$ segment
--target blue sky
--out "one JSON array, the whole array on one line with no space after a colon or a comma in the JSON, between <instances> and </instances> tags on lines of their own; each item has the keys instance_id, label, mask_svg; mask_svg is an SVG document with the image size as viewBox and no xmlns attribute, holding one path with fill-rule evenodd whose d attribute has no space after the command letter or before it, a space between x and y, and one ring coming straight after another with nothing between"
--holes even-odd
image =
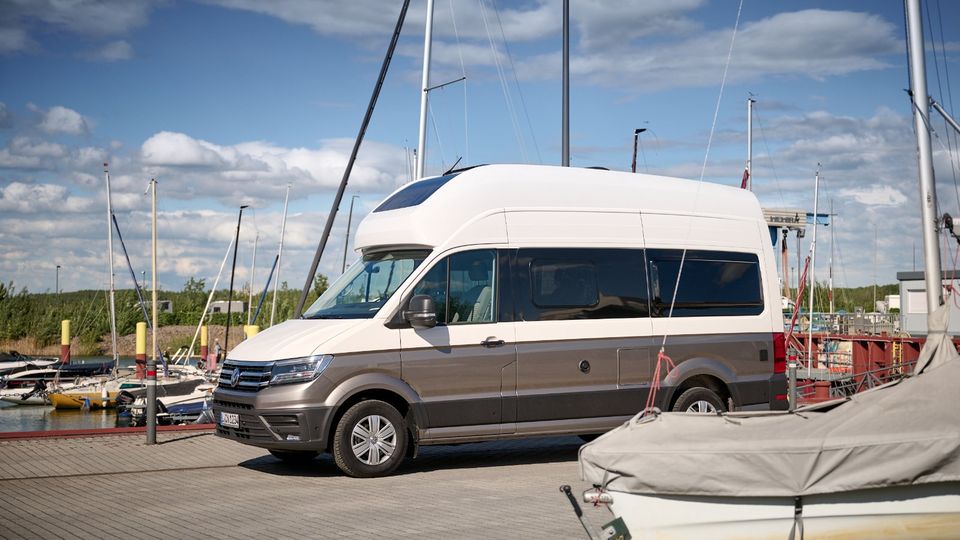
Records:
<instances>
[{"instance_id":1,"label":"blue sky","mask_svg":"<svg viewBox=\"0 0 960 540\"><path fill-rule=\"evenodd\" d=\"M161 284L176 290L191 276L212 280L232 234L238 205L250 203L240 246L238 282L248 281L253 237L261 235L257 287L267 278L262 267L276 253L284 186L293 183L282 279L300 286L374 83L400 4L385 0L306 0L110 1L0 0L0 279L38 291L52 289L58 263L64 290L103 288L106 281L103 161L110 161L116 211L136 268L147 269L149 248L147 181L155 175L160 185ZM839 286L895 282L895 272L912 269L914 244L920 245L915 156L907 88L901 1L838 2L745 0L704 179L738 185L746 154L746 97L755 93L754 188L764 206L812 209L813 173L823 163L822 209L835 202ZM645 126L639 169L696 179L700 173L739 4L733 1L679 0L675 2L572 0L571 164L628 170L633 129ZM433 92L427 170L435 175L462 156L462 164L515 162L560 163L560 0L437 1L432 84L467 76L467 80ZM406 149L416 145L425 3L413 0L398 50L346 196L360 196L353 226L389 192L409 180ZM960 104L960 4L927 1L929 90L957 117L953 102ZM955 141L936 118L935 157L942 211L960 213L954 170L960 168ZM343 206L320 270L333 278L340 273L347 205ZM825 277L827 256L820 255L817 273ZM125 272L118 272L120 286L130 286Z\"/></svg>"}]
</instances>

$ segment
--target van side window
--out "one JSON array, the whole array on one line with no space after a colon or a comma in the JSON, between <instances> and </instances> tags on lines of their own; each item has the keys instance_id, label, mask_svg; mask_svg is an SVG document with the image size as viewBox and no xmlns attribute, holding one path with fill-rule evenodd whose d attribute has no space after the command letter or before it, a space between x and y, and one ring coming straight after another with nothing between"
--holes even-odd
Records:
<instances>
[{"instance_id":1,"label":"van side window","mask_svg":"<svg viewBox=\"0 0 960 540\"><path fill-rule=\"evenodd\" d=\"M445 324L446 320L448 265L448 259L445 258L434 265L413 289L412 295L428 295L433 299L437 310L436 316L438 324Z\"/></svg>"},{"instance_id":2,"label":"van side window","mask_svg":"<svg viewBox=\"0 0 960 540\"><path fill-rule=\"evenodd\" d=\"M547 320L631 318L649 317L647 286L643 249L536 248L519 250L516 258L515 271L516 308L519 319L528 321Z\"/></svg>"},{"instance_id":3,"label":"van side window","mask_svg":"<svg viewBox=\"0 0 960 540\"><path fill-rule=\"evenodd\" d=\"M497 250L480 250L460 253L450 256L449 303L449 324L460 324L494 322L495 318L495 278L497 262Z\"/></svg>"},{"instance_id":4,"label":"van side window","mask_svg":"<svg viewBox=\"0 0 960 540\"><path fill-rule=\"evenodd\" d=\"M538 259L531 262L530 268L532 299L535 306L541 308L563 307L570 308L576 307L585 308L596 306L599 300L597 273L595 266L590 261L567 261Z\"/></svg>"},{"instance_id":5,"label":"van side window","mask_svg":"<svg viewBox=\"0 0 960 540\"><path fill-rule=\"evenodd\" d=\"M753 254L691 250L686 252L681 273L680 266L683 250L647 250L650 261L651 288L654 292L652 303L655 316L666 317L670 315L670 306L675 286L677 290L672 317L759 315L764 309L758 257ZM675 282L680 271L679 287Z\"/></svg>"},{"instance_id":6,"label":"van side window","mask_svg":"<svg viewBox=\"0 0 960 540\"><path fill-rule=\"evenodd\" d=\"M413 289L412 295L426 294L432 297L437 307L437 324L463 324L493 322L496 318L496 280L497 254L496 250L478 250L454 254L438 262Z\"/></svg>"}]
</instances>

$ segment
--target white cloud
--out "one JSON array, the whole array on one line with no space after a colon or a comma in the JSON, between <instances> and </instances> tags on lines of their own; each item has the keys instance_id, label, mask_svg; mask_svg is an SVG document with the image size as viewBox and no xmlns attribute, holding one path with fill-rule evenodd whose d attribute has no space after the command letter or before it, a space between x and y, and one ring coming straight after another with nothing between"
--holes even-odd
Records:
<instances>
[{"instance_id":1,"label":"white cloud","mask_svg":"<svg viewBox=\"0 0 960 540\"><path fill-rule=\"evenodd\" d=\"M191 166L198 167L224 165L225 161L221 157L223 148L208 142L194 139L184 134L163 131L152 136L144 142L141 148L141 155L144 163L148 165L173 166Z\"/></svg>"},{"instance_id":2,"label":"white cloud","mask_svg":"<svg viewBox=\"0 0 960 540\"><path fill-rule=\"evenodd\" d=\"M40 48L27 31L37 22L53 27L57 30L88 36L100 37L125 34L145 24L153 7L159 3L152 0L6 0L0 10L0 54L31 51ZM111 61L129 58L115 56L125 54L121 47L111 44L99 52L107 55L100 59ZM113 45L113 50L107 50Z\"/></svg>"},{"instance_id":3,"label":"white cloud","mask_svg":"<svg viewBox=\"0 0 960 540\"><path fill-rule=\"evenodd\" d=\"M11 27L0 27L0 54L6 54L28 50L36 46L35 42L31 39L23 28Z\"/></svg>"},{"instance_id":4,"label":"white cloud","mask_svg":"<svg viewBox=\"0 0 960 540\"><path fill-rule=\"evenodd\" d=\"M313 0L276 0L269 2L263 2L259 0L204 0L208 3L227 8L249 11L275 17L291 24L305 24L321 35L350 36L368 36L372 35L389 36L389 31L395 26L399 11L398 3L389 0L368 0L363 2L347 1L329 1L320 6ZM407 21L414 20L412 11L407 14ZM422 13L418 20L423 20Z\"/></svg>"},{"instance_id":5,"label":"white cloud","mask_svg":"<svg viewBox=\"0 0 960 540\"><path fill-rule=\"evenodd\" d=\"M669 2L650 2L646 0L627 0L619 2L611 2L603 0L589 0L572 4L571 9L571 18L580 30L580 46L584 51L604 52L608 53L612 50L624 48L640 37L652 35L687 34L699 29L700 25L688 18L685 14L698 8L703 4L703 0L676 0ZM554 11L557 7L550 3L549 8Z\"/></svg>"},{"instance_id":6,"label":"white cloud","mask_svg":"<svg viewBox=\"0 0 960 540\"><path fill-rule=\"evenodd\" d=\"M746 82L772 76L808 77L816 79L888 67L883 55L899 52L902 47L894 25L874 14L843 11L806 10L779 14L758 21L744 23L737 36L727 82ZM731 39L731 28L704 32L685 40L636 44L611 51L578 53L571 56L571 72L578 80L641 91L662 90L668 88L715 85L719 82ZM525 78L554 78L559 71L560 53L550 53L518 62L518 73Z\"/></svg>"},{"instance_id":7,"label":"white cloud","mask_svg":"<svg viewBox=\"0 0 960 540\"><path fill-rule=\"evenodd\" d=\"M139 152L146 171L162 180L177 197L188 198L200 196L209 196L240 203L252 202L267 192L274 196L276 189L291 181L311 189L336 187L341 179L353 142L347 139L322 140L319 148L287 148L260 141L247 142L234 145L221 145L191 137L183 133L159 132L145 141ZM351 174L350 184L353 188L368 191L390 191L405 180L405 158L402 149L373 141L366 141Z\"/></svg>"},{"instance_id":8,"label":"white cloud","mask_svg":"<svg viewBox=\"0 0 960 540\"><path fill-rule=\"evenodd\" d=\"M0 169L55 169L59 158L66 156L68 152L66 148L60 144L37 140L24 136L16 136L9 140L5 148L0 149Z\"/></svg>"},{"instance_id":9,"label":"white cloud","mask_svg":"<svg viewBox=\"0 0 960 540\"><path fill-rule=\"evenodd\" d=\"M146 23L149 14L156 2L149 0L10 0L4 3L4 18L8 21L14 21L21 24L35 19L80 34L97 36L123 34Z\"/></svg>"},{"instance_id":10,"label":"white cloud","mask_svg":"<svg viewBox=\"0 0 960 540\"><path fill-rule=\"evenodd\" d=\"M0 188L0 211L7 212L33 213L42 212L81 212L90 210L92 201L88 199L71 196L64 186L49 184L29 184L18 182L13 182L8 185Z\"/></svg>"},{"instance_id":11,"label":"white cloud","mask_svg":"<svg viewBox=\"0 0 960 540\"><path fill-rule=\"evenodd\" d=\"M874 185L866 188L852 189L841 189L836 193L841 197L848 197L852 198L861 204L871 206L898 206L907 202L908 198L898 189L891 186L884 186Z\"/></svg>"},{"instance_id":12,"label":"white cloud","mask_svg":"<svg viewBox=\"0 0 960 540\"><path fill-rule=\"evenodd\" d=\"M35 105L29 103L28 107L31 111L39 113L41 117L38 128L47 133L54 134L58 133L75 135L79 135L88 133L90 128L90 123L86 118L76 111L62 106L54 106L45 112Z\"/></svg>"},{"instance_id":13,"label":"white cloud","mask_svg":"<svg viewBox=\"0 0 960 540\"><path fill-rule=\"evenodd\" d=\"M4 128L12 126L12 115L9 111L5 103L0 102L0 128Z\"/></svg>"},{"instance_id":14,"label":"white cloud","mask_svg":"<svg viewBox=\"0 0 960 540\"><path fill-rule=\"evenodd\" d=\"M108 154L105 149L94 147L83 147L75 150L74 154L75 158L75 166L84 169L99 167L108 159Z\"/></svg>"},{"instance_id":15,"label":"white cloud","mask_svg":"<svg viewBox=\"0 0 960 540\"><path fill-rule=\"evenodd\" d=\"M85 57L91 60L97 61L110 62L128 60L134 57L134 52L133 47L126 41L121 40L108 43L96 50L88 52Z\"/></svg>"}]
</instances>

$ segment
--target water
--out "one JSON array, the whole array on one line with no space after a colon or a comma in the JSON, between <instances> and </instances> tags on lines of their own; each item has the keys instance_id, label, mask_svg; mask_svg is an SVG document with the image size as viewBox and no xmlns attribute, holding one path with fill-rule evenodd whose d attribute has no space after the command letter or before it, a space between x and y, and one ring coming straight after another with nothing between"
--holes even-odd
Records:
<instances>
[{"instance_id":1,"label":"water","mask_svg":"<svg viewBox=\"0 0 960 540\"><path fill-rule=\"evenodd\" d=\"M124 416L119 418L115 409L98 409L89 411L73 410L58 410L50 406L22 406L0 401L0 432L44 431L55 430L86 429L124 427L128 425L128 417ZM73 358L71 363L99 362L111 360L109 356ZM122 368L133 368L136 361L132 358L121 358L118 365Z\"/></svg>"},{"instance_id":2,"label":"water","mask_svg":"<svg viewBox=\"0 0 960 540\"><path fill-rule=\"evenodd\" d=\"M88 411L74 410L58 410L50 406L19 406L0 401L0 432L44 431L53 430L84 429L121 427L125 425L123 418L119 425L116 410L112 409L105 410L101 409Z\"/></svg>"}]
</instances>

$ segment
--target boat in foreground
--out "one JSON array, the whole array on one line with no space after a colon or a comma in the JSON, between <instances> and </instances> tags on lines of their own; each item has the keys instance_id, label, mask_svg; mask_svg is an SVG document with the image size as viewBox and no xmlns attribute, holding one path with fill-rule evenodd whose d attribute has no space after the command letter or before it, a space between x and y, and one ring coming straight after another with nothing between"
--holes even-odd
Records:
<instances>
[{"instance_id":1,"label":"boat in foreground","mask_svg":"<svg viewBox=\"0 0 960 540\"><path fill-rule=\"evenodd\" d=\"M955 538L960 527L960 408L956 408L956 381L960 379L960 357L946 333L949 304L931 315L931 332L912 376L844 399L786 412L704 415L658 412L639 416L580 449L581 478L598 487L585 493L584 500L606 502L635 538L785 538L791 536L862 538Z\"/></svg>"}]
</instances>

